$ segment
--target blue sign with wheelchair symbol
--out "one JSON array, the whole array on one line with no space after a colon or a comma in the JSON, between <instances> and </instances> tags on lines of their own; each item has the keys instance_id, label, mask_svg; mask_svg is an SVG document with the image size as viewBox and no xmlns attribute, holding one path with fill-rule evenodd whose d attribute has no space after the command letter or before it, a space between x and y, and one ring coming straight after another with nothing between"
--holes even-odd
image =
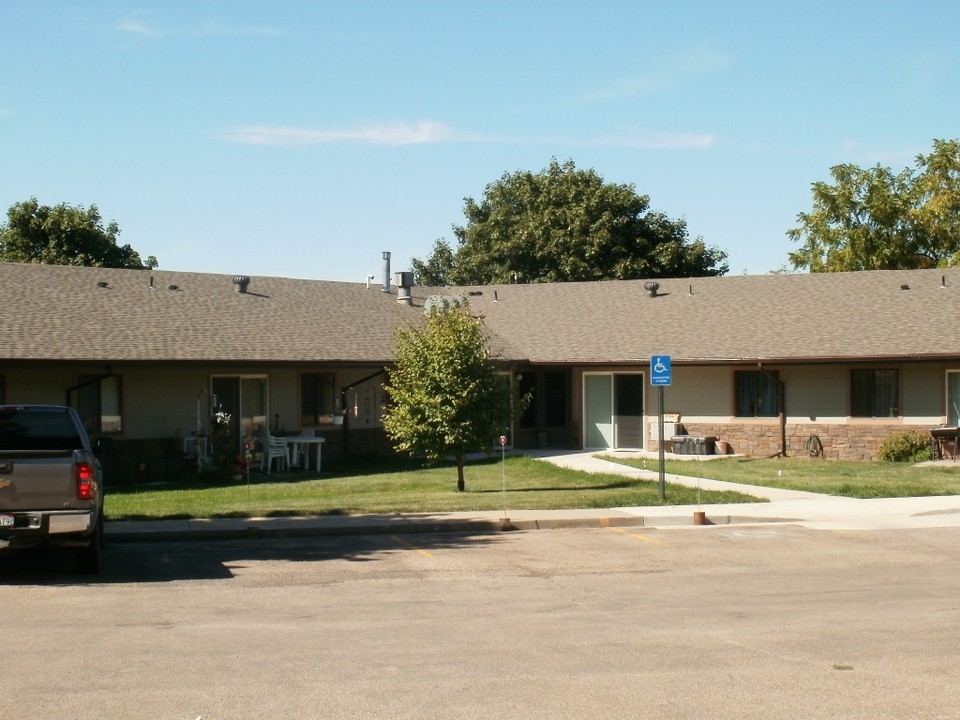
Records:
<instances>
[{"instance_id":1,"label":"blue sign with wheelchair symbol","mask_svg":"<svg viewBox=\"0 0 960 720\"><path fill-rule=\"evenodd\" d=\"M651 357L650 365L651 369L651 385L656 386L667 386L671 385L671 357L668 355L656 355Z\"/></svg>"}]
</instances>

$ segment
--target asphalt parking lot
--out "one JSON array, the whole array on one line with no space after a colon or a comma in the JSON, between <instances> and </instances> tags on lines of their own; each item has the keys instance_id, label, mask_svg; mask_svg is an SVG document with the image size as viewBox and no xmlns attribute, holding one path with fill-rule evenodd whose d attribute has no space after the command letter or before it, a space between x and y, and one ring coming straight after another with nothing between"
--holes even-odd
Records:
<instances>
[{"instance_id":1,"label":"asphalt parking lot","mask_svg":"<svg viewBox=\"0 0 960 720\"><path fill-rule=\"evenodd\" d=\"M816 530L794 525L734 525L709 527L572 529L480 534L448 533L115 544L105 551L105 573L92 581L72 574L67 559L35 557L0 562L0 592L6 652L0 686L7 701L40 717L247 718L485 718L510 714L531 718L957 718L960 695L955 678L960 659L960 559L957 528L885 530Z\"/></svg>"}]
</instances>

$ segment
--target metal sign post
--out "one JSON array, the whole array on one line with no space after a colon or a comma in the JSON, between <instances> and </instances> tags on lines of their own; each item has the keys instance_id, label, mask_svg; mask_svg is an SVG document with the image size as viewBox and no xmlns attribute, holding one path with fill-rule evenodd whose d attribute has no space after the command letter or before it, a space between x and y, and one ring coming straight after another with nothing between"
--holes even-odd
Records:
<instances>
[{"instance_id":1,"label":"metal sign post","mask_svg":"<svg viewBox=\"0 0 960 720\"><path fill-rule=\"evenodd\" d=\"M501 448L501 455L502 493L502 500L504 520L508 522L506 504L506 490L505 467L505 447L507 442L507 438L504 434L499 437L499 441Z\"/></svg>"},{"instance_id":2,"label":"metal sign post","mask_svg":"<svg viewBox=\"0 0 960 720\"><path fill-rule=\"evenodd\" d=\"M664 386L658 386L658 402L659 406L658 431L659 440L658 455L658 467L659 499L665 501L665 452L664 429Z\"/></svg>"},{"instance_id":3,"label":"metal sign post","mask_svg":"<svg viewBox=\"0 0 960 720\"><path fill-rule=\"evenodd\" d=\"M508 440L505 435L501 435L499 441L501 448L501 459L502 491L503 516L500 521L500 529L505 531L514 529L507 514L506 486L505 467L505 448Z\"/></svg>"},{"instance_id":4,"label":"metal sign post","mask_svg":"<svg viewBox=\"0 0 960 720\"><path fill-rule=\"evenodd\" d=\"M661 501L665 501L665 449L664 426L664 387L671 385L672 380L671 365L671 357L667 355L653 355L650 360L651 374L651 385L658 387L658 433L659 441L658 445L659 465L659 496Z\"/></svg>"}]
</instances>

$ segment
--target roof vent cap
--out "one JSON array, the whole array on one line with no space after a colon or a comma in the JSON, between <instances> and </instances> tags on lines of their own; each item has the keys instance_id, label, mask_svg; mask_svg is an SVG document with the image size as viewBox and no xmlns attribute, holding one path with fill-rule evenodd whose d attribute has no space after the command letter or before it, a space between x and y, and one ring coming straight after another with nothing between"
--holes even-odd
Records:
<instances>
[{"instance_id":1,"label":"roof vent cap","mask_svg":"<svg viewBox=\"0 0 960 720\"><path fill-rule=\"evenodd\" d=\"M648 293L649 297L656 297L658 290L660 286L658 282L652 281L646 281L643 286Z\"/></svg>"},{"instance_id":2,"label":"roof vent cap","mask_svg":"<svg viewBox=\"0 0 960 720\"><path fill-rule=\"evenodd\" d=\"M247 293L248 288L250 281L250 277L243 275L238 275L233 278L233 283L237 292L242 293Z\"/></svg>"}]
</instances>

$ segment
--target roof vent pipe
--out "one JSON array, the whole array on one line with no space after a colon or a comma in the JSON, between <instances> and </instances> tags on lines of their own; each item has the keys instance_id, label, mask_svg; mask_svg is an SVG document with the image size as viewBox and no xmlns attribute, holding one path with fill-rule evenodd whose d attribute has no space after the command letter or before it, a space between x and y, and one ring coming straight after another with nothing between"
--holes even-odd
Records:
<instances>
[{"instance_id":1,"label":"roof vent pipe","mask_svg":"<svg viewBox=\"0 0 960 720\"><path fill-rule=\"evenodd\" d=\"M386 293L390 293L390 263L391 253L387 251L382 252L383 262L383 285L382 292Z\"/></svg>"},{"instance_id":2,"label":"roof vent pipe","mask_svg":"<svg viewBox=\"0 0 960 720\"><path fill-rule=\"evenodd\" d=\"M411 289L413 285L413 273L408 271L396 273L396 283L398 287L397 296L397 302L406 305L412 305L412 298Z\"/></svg>"},{"instance_id":3,"label":"roof vent pipe","mask_svg":"<svg viewBox=\"0 0 960 720\"><path fill-rule=\"evenodd\" d=\"M250 281L250 276L238 275L233 278L233 283L237 292L242 293L247 293L248 288Z\"/></svg>"}]
</instances>

